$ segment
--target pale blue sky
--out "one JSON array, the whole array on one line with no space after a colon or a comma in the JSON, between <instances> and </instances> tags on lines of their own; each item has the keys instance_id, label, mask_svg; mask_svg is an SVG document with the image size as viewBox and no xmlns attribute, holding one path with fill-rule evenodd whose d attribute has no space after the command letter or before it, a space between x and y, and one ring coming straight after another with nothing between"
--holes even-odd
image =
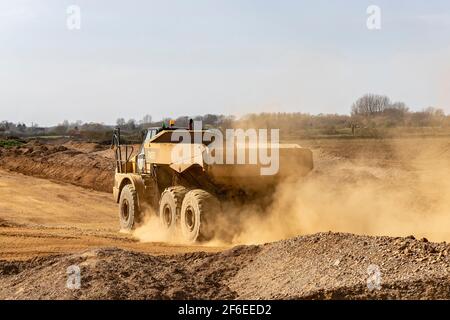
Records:
<instances>
[{"instance_id":1,"label":"pale blue sky","mask_svg":"<svg viewBox=\"0 0 450 320\"><path fill-rule=\"evenodd\" d=\"M55 124L65 119L114 123L117 117L140 119L144 114L150 114L155 118L214 113L242 115L249 112L274 111L321 113L348 113L352 102L361 95L368 92L387 94L394 100L403 100L415 111L430 106L440 107L450 114L450 1L438 0L423 1L411 0L380 1L350 0L321 1L215 0L114 1L108 0L0 0L0 119L47 125ZM381 8L381 31L371 31L366 28L366 9L371 3ZM81 7L81 30L69 31L66 26L66 9L71 3Z\"/></svg>"}]
</instances>

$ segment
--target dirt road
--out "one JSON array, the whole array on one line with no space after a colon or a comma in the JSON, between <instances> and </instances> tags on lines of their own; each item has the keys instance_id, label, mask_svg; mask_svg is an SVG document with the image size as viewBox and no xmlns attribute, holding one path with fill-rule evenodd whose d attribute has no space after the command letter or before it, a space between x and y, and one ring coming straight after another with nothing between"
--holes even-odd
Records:
<instances>
[{"instance_id":1,"label":"dirt road","mask_svg":"<svg viewBox=\"0 0 450 320\"><path fill-rule=\"evenodd\" d=\"M17 259L21 260L49 254L73 252L89 248L106 247L116 247L154 254L171 254L198 251L215 251L223 249L216 247L180 246L161 243L140 243L129 234L120 233L118 229L117 212L117 207L110 194L84 189L73 185L57 183L46 180L0 170L0 259Z\"/></svg>"}]
</instances>

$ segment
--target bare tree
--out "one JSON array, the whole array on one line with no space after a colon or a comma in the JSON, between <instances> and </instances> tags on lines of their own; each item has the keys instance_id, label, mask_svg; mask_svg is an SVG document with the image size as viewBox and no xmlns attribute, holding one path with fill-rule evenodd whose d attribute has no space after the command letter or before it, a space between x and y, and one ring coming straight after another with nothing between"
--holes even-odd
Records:
<instances>
[{"instance_id":1,"label":"bare tree","mask_svg":"<svg viewBox=\"0 0 450 320\"><path fill-rule=\"evenodd\" d=\"M358 99L352 106L351 111L352 115L372 115L383 112L387 108L390 106L390 100L387 96L372 94L366 94Z\"/></svg>"},{"instance_id":2,"label":"bare tree","mask_svg":"<svg viewBox=\"0 0 450 320\"><path fill-rule=\"evenodd\" d=\"M404 102L395 102L391 104L390 104L387 109L394 109L398 111L403 113L407 113L409 110L409 109Z\"/></svg>"},{"instance_id":3,"label":"bare tree","mask_svg":"<svg viewBox=\"0 0 450 320\"><path fill-rule=\"evenodd\" d=\"M443 118L445 117L445 113L443 109L431 107L429 107L424 110L425 113L432 117L439 118Z\"/></svg>"},{"instance_id":4,"label":"bare tree","mask_svg":"<svg viewBox=\"0 0 450 320\"><path fill-rule=\"evenodd\" d=\"M137 126L136 125L136 121L133 119L129 119L126 125L129 131L130 130L132 131L135 130Z\"/></svg>"},{"instance_id":5,"label":"bare tree","mask_svg":"<svg viewBox=\"0 0 450 320\"><path fill-rule=\"evenodd\" d=\"M119 127L121 127L125 126L126 122L124 118L118 118L116 121L116 125Z\"/></svg>"},{"instance_id":6,"label":"bare tree","mask_svg":"<svg viewBox=\"0 0 450 320\"><path fill-rule=\"evenodd\" d=\"M140 123L146 125L144 124L148 124L152 123L152 116L147 114L147 115L144 116L140 122Z\"/></svg>"}]
</instances>

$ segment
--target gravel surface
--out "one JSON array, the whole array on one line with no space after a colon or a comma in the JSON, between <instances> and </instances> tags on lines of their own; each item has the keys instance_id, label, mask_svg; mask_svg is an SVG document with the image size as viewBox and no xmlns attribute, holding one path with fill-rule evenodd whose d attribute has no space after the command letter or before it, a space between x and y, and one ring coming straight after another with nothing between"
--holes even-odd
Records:
<instances>
[{"instance_id":1,"label":"gravel surface","mask_svg":"<svg viewBox=\"0 0 450 320\"><path fill-rule=\"evenodd\" d=\"M35 258L24 262L0 261L0 299L247 299L450 299L450 245L443 243L430 243L425 239L360 236L340 233L320 233L258 246L241 246L218 253L193 253L169 256L155 256L112 248L105 248L86 251L82 253ZM75 264L81 269L81 289L75 290L66 288L67 268Z\"/></svg>"}]
</instances>

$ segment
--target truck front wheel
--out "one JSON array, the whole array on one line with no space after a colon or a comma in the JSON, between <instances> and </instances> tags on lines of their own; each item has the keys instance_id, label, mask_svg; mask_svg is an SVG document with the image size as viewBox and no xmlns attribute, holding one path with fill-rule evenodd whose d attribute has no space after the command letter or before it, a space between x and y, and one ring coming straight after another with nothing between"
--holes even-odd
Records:
<instances>
[{"instance_id":1,"label":"truck front wheel","mask_svg":"<svg viewBox=\"0 0 450 320\"><path fill-rule=\"evenodd\" d=\"M129 185L124 186L122 190L120 195L119 206L119 212L120 226L122 230L132 230L140 221L140 214L138 205L137 193L132 184L127 184Z\"/></svg>"}]
</instances>

